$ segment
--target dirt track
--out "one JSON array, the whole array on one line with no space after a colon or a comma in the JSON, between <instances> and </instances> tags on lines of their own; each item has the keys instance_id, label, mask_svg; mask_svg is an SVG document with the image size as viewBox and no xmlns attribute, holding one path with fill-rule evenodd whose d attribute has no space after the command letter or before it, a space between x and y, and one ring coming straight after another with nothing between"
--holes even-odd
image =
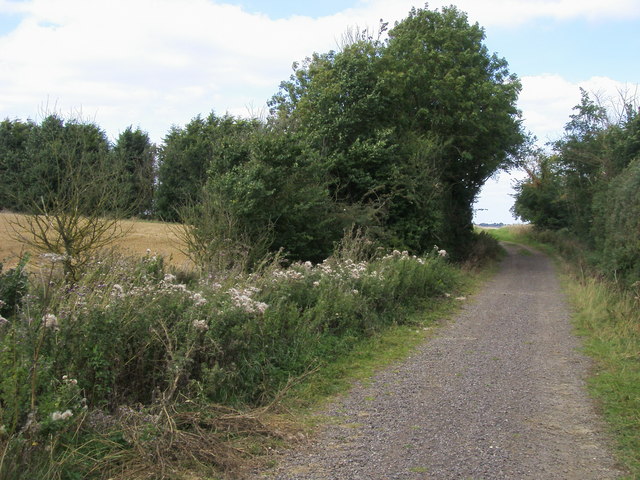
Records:
<instances>
[{"instance_id":1,"label":"dirt track","mask_svg":"<svg viewBox=\"0 0 640 480\"><path fill-rule=\"evenodd\" d=\"M584 385L590 362L577 351L580 342L571 334L568 308L552 264L545 255L509 245L509 254L502 264L500 271L478 294L468 300L462 312L402 364L392 366L376 375L368 386L358 386L320 413L333 419L310 444L301 446L281 457L275 470L258 473L254 478L345 480L386 479L564 479L597 480L619 478L623 474L615 466L602 425Z\"/></svg>"}]
</instances>

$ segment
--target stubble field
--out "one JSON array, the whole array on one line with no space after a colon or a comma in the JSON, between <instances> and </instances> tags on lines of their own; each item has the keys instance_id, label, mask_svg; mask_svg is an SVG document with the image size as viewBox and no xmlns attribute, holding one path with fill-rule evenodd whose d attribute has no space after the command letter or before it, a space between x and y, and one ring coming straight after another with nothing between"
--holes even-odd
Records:
<instances>
[{"instance_id":1,"label":"stubble field","mask_svg":"<svg viewBox=\"0 0 640 480\"><path fill-rule=\"evenodd\" d=\"M127 255L141 256L146 254L148 249L153 254L163 255L171 264L178 266L187 266L189 262L186 256L181 250L181 242L178 235L176 225L161 222L134 220L128 220L121 223L127 234L115 242L116 249ZM0 262L7 268L15 267L20 256L27 251L26 247L17 239L12 227L19 215L12 213L0 212Z\"/></svg>"}]
</instances>

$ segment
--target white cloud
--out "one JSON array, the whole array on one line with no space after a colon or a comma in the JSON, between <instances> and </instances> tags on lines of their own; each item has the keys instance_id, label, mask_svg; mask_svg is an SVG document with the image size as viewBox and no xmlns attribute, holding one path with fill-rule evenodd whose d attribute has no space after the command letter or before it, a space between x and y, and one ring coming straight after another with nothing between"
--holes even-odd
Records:
<instances>
[{"instance_id":1,"label":"white cloud","mask_svg":"<svg viewBox=\"0 0 640 480\"><path fill-rule=\"evenodd\" d=\"M477 21L483 26L504 26L517 27L531 20L542 18L558 20L565 20L579 18L585 18L592 22L607 19L626 19L640 17L640 3L636 0L610 0L606 2L598 0L459 0L455 2L459 9L468 13L471 20ZM453 2L446 0L429 1L429 8L437 8L449 5ZM385 3L385 0L373 0L372 3Z\"/></svg>"},{"instance_id":2,"label":"white cloud","mask_svg":"<svg viewBox=\"0 0 640 480\"><path fill-rule=\"evenodd\" d=\"M630 89L629 85L607 77L593 77L577 82L572 82L557 74L543 74L535 76L526 76L521 78L523 88L519 100L519 106L523 113L525 127L536 135L541 143L559 139L563 132L565 124L569 121L573 107L580 103L580 87L589 92L592 99L600 101L607 108L614 110L619 101L620 93Z\"/></svg>"},{"instance_id":3,"label":"white cloud","mask_svg":"<svg viewBox=\"0 0 640 480\"><path fill-rule=\"evenodd\" d=\"M362 0L355 8L317 19L299 16L276 20L243 11L240 7L207 0L45 0L10 1L0 0L0 12L22 14L23 19L18 28L0 38L0 117L39 119L48 110L54 109L62 114L80 110L114 136L129 124L139 125L150 133L154 141L160 141L172 124L182 125L195 116L214 110L218 113L246 114L263 109L267 99L277 91L279 83L290 75L292 62L302 59L315 51L322 52L337 48L343 33L353 26L377 28L380 17L391 22L405 17L415 0ZM638 15L638 1L612 0L605 4L592 0L484 0L461 0L457 3L482 25L511 24L541 15L562 18L574 16ZM577 88L558 76L523 77L524 89L521 102L529 126L542 138L560 131L578 97ZM429 2L430 9L450 4L450 0Z\"/></svg>"}]
</instances>

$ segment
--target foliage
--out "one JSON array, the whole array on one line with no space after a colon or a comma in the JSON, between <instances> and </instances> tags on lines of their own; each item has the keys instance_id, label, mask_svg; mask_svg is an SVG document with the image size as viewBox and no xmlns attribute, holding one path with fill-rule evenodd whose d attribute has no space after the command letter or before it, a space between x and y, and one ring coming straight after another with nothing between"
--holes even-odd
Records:
<instances>
[{"instance_id":1,"label":"foliage","mask_svg":"<svg viewBox=\"0 0 640 480\"><path fill-rule=\"evenodd\" d=\"M148 134L139 129L133 130L131 126L121 133L111 151L115 164L123 168L122 189L120 196L121 207L132 215L141 216L148 216L152 213L154 189L155 147L150 141Z\"/></svg>"},{"instance_id":2,"label":"foliage","mask_svg":"<svg viewBox=\"0 0 640 480\"><path fill-rule=\"evenodd\" d=\"M622 109L624 114L617 119L610 118L609 112L582 90L581 103L574 108L575 112L566 126L563 138L553 143L553 154L538 153L526 168L530 177L518 185L514 212L523 219L533 222L538 228L564 232L565 236L572 236L590 251L584 257L593 267L597 267L605 274L629 286L640 279L640 258L638 242L638 156L640 152L640 116L632 105L625 103Z\"/></svg>"},{"instance_id":3,"label":"foliage","mask_svg":"<svg viewBox=\"0 0 640 480\"><path fill-rule=\"evenodd\" d=\"M241 120L228 115L219 117L212 113L206 119L197 116L183 128L173 127L164 140L164 144L159 151L158 185L155 198L155 215L165 220L176 222L179 218L179 211L182 207L196 203L201 199L201 193L207 178L207 172L211 167L220 172L224 172L245 161L247 154L247 148L244 141L245 137L255 130L262 127L257 120Z\"/></svg>"},{"instance_id":4,"label":"foliage","mask_svg":"<svg viewBox=\"0 0 640 480\"><path fill-rule=\"evenodd\" d=\"M395 26L389 33L390 38L386 52L394 66L394 78L398 94L395 99L398 111L394 119L406 130L438 139L443 149L438 160L440 171L439 180L442 185L442 206L446 216L440 240L461 255L471 238L472 226L472 205L482 185L499 168L509 164L509 155L515 155L522 140L519 124L519 113L514 105L521 86L516 77L508 72L506 60L489 54L483 42L485 34L478 24L470 25L465 14L452 6L441 10L413 9L407 18Z\"/></svg>"},{"instance_id":5,"label":"foliage","mask_svg":"<svg viewBox=\"0 0 640 480\"><path fill-rule=\"evenodd\" d=\"M28 215L16 216L12 222L13 233L22 243L39 251L52 255L60 262L71 281L78 279L79 273L95 251L107 246L123 233L118 220L128 213L121 208L122 190L125 184L122 180L122 170L113 164L108 154L108 145L104 134L95 126L74 121L64 122L56 117L48 117L39 128L33 128L36 133L33 142L43 142L37 145L36 162L32 167L32 175L38 172L43 176L30 185L31 190L20 199Z\"/></svg>"},{"instance_id":6,"label":"foliage","mask_svg":"<svg viewBox=\"0 0 640 480\"><path fill-rule=\"evenodd\" d=\"M0 318L0 322L7 321L6 317L10 317L17 312L28 289L28 276L25 267L29 259L29 255L24 255L20 260L17 267L4 272L2 263L0 263Z\"/></svg>"},{"instance_id":7,"label":"foliage","mask_svg":"<svg viewBox=\"0 0 640 480\"><path fill-rule=\"evenodd\" d=\"M515 215L531 222L541 228L557 229L569 227L570 208L568 200L564 194L564 187L559 174L560 168L557 157L546 155L540 151L535 160L535 164L527 170L529 177L528 181L517 184L515 188L517 199L512 210Z\"/></svg>"},{"instance_id":8,"label":"foliage","mask_svg":"<svg viewBox=\"0 0 640 480\"><path fill-rule=\"evenodd\" d=\"M338 240L345 225L340 220L337 206L329 197L323 171L315 155L304 150L302 144L295 136L275 130L267 129L254 133L246 142L247 160L226 171L214 168L210 169L206 186L208 195L215 199L218 212L223 208L236 222L248 245L264 245L271 251L284 250L289 258L320 261L329 255L334 242ZM258 260L263 252L251 255L253 261Z\"/></svg>"},{"instance_id":9,"label":"foliage","mask_svg":"<svg viewBox=\"0 0 640 480\"><path fill-rule=\"evenodd\" d=\"M614 277L621 280L628 286L640 280L640 157L633 161L617 176L610 183L607 189L594 200L594 209L601 220L602 232L598 237L603 247L600 263L601 268L605 271L612 272Z\"/></svg>"},{"instance_id":10,"label":"foliage","mask_svg":"<svg viewBox=\"0 0 640 480\"><path fill-rule=\"evenodd\" d=\"M23 190L25 183L22 177L30 162L26 158L28 139L33 134L34 124L30 123L24 123L18 120L6 120L0 122L0 209L17 210L23 207Z\"/></svg>"},{"instance_id":11,"label":"foliage","mask_svg":"<svg viewBox=\"0 0 640 480\"><path fill-rule=\"evenodd\" d=\"M482 185L498 168L506 166L522 141L518 113L515 104L520 85L515 76L509 74L505 60L489 55L483 43L484 33L478 25L469 25L466 16L453 6L442 10L413 9L408 17L389 31L389 41L383 42L365 33L355 36L339 53L315 54L302 65L294 64L294 73L271 102L273 121L286 128L302 132L312 148L318 152L331 177L330 190L338 200L348 204L370 204L372 213L364 222L384 227L382 238L388 244L427 252L436 241L450 246L461 258L472 239L471 206Z\"/></svg>"},{"instance_id":12,"label":"foliage","mask_svg":"<svg viewBox=\"0 0 640 480\"><path fill-rule=\"evenodd\" d=\"M438 252L424 258L397 251L386 255L370 246L365 249L346 243L339 254L319 264L295 263L284 269L278 260L251 275L217 276L167 272L161 257L147 256L139 261L112 256L98 257L75 283L68 283L53 270L33 283L14 316L0 326L0 366L4 373L0 386L0 412L6 460L0 467L6 479L15 462L42 466L70 465L64 458L80 459L67 449L84 450L83 444L100 429L114 436L110 443L97 439L94 466L102 464L101 455L121 455L141 444L170 447L170 438L183 438L179 421L181 408L218 402L227 405L266 405L294 378L349 351L353 345L392 324L405 322L408 313L430 298L432 302L455 289L459 282L456 272ZM367 250L368 262L350 255ZM87 472L88 465L73 465L77 472ZM183 428L204 424L195 419ZM130 424L123 438L122 422ZM166 418L166 410L176 411Z\"/></svg>"}]
</instances>

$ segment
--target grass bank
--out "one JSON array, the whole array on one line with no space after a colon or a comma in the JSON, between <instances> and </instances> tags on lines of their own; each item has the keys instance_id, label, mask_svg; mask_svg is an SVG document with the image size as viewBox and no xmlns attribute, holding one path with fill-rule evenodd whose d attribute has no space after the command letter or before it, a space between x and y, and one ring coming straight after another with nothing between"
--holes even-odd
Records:
<instances>
[{"instance_id":1,"label":"grass bank","mask_svg":"<svg viewBox=\"0 0 640 480\"><path fill-rule=\"evenodd\" d=\"M588 380L589 390L597 401L616 441L618 458L630 472L630 478L640 478L640 282L630 289L624 289L591 273L584 258L584 253L576 243L564 237L557 237L550 233L537 234L530 229L506 227L489 232L498 239L541 247L562 259L562 268L565 287L573 305L575 313L573 319L576 331L583 339L584 352L594 360L594 371Z\"/></svg>"}]
</instances>

